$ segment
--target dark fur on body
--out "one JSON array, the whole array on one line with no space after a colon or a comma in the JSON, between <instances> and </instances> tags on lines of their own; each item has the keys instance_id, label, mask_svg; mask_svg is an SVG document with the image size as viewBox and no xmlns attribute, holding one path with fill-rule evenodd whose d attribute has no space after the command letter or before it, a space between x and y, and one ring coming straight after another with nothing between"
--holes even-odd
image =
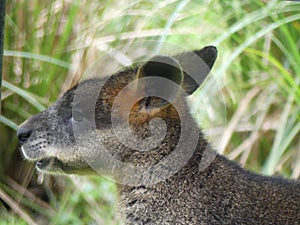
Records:
<instances>
[{"instance_id":1,"label":"dark fur on body","mask_svg":"<svg viewBox=\"0 0 300 225\"><path fill-rule=\"evenodd\" d=\"M299 183L278 178L273 178L257 175L242 169L234 163L221 156L218 155L211 165L203 171L199 171L197 165L188 165L171 178L152 187L123 187L120 189L121 205L120 209L125 218L126 223L131 224L250 224L299 224L300 219L299 206Z\"/></svg>"},{"instance_id":2,"label":"dark fur on body","mask_svg":"<svg viewBox=\"0 0 300 225\"><path fill-rule=\"evenodd\" d=\"M101 168L96 168L112 176L118 181L133 177L139 183L135 185L129 185L123 182L118 184L119 196L119 209L122 220L125 224L276 224L300 224L300 182L285 179L258 175L240 168L237 164L215 153L203 136L201 130L194 121L189 111L187 102L183 95L171 91L172 104L153 97L137 101L130 111L129 118L130 127L137 137L143 139L151 136L150 121L158 116L165 121L167 130L166 135L160 145L148 151L138 151L119 142L112 128L111 120L112 106L118 93L129 83L139 77L152 76L152 71L181 85L188 94L192 94L199 85L186 75L185 71L199 74L200 80L207 75L216 58L216 48L208 47L194 53L208 65L200 70L192 65L194 56L187 53L175 56L176 61L166 57L157 57L158 60L166 60L172 66L166 66L159 63L147 63L140 67L126 69L111 77L107 80L99 79L87 80L70 90L50 108L32 117L19 128L18 135L22 145L22 152L28 160L37 161L37 167L40 171L48 173L83 174L91 174L95 172L86 160L95 160L99 163ZM181 119L189 122L189 129L190 135L199 135L195 148L186 163L176 172L172 166L184 158L189 150L189 136L183 147L184 151L178 154L170 164L163 164L170 175L163 179L165 175L154 169L157 164L166 159L176 149L182 130ZM148 166L149 171L141 176L130 174L125 178L117 172L127 173L126 168L115 168L112 172L110 162L102 158L103 149L99 147L101 142L113 157L127 164L138 166ZM123 107L131 95L132 88L125 92L126 99L117 107L116 114L120 124L125 117ZM89 126L82 126L79 130L79 140L75 136L75 127L85 120L95 122L94 130ZM209 165L203 169L199 168L200 162L210 161ZM95 108L88 108L91 104L94 97ZM142 85L138 87L146 91L147 87ZM76 141L85 143L78 147ZM100 93L98 87L105 84ZM209 158L209 154L216 155L213 159ZM94 113L95 117L87 118ZM182 112L179 118L178 110ZM121 134L123 128L119 127Z\"/></svg>"}]
</instances>

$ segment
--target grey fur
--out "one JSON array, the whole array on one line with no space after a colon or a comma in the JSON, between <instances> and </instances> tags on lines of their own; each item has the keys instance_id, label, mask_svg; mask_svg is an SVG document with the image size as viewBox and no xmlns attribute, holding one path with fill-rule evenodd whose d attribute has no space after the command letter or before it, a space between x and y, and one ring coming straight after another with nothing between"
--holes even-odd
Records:
<instances>
[{"instance_id":1,"label":"grey fur","mask_svg":"<svg viewBox=\"0 0 300 225\"><path fill-rule=\"evenodd\" d=\"M162 74L158 75L172 80L171 73L176 84L181 84L184 90L189 94L193 93L209 72L216 58L216 49L210 46L198 51L177 55L172 59L167 57L170 66L154 63L146 63L147 67L128 68L107 79L94 79L85 81L70 90L51 107L37 115L33 116L21 125L18 131L19 138L22 143L22 151L26 159L38 162L37 168L41 171L46 173L83 174L95 174L94 168L102 174L111 176L117 181L120 196L119 209L122 220L125 224L268 224L300 224L300 184L296 181L258 175L241 168L235 163L216 153L207 142L189 112L184 93L174 89L171 93L170 102L154 97L148 97L140 101L130 115L130 127L136 138L143 140L149 138L150 142L141 141L140 148L145 148L149 147L147 143L152 143L166 131L165 136L160 144L149 151L139 151L121 143L112 128L111 117L112 103L120 90L137 78L153 76L150 71L164 70L167 75ZM166 160L170 154L174 152L178 143L182 128L181 120L187 121L190 132L178 154L170 160ZM127 135L127 130L122 125L124 105L120 105L116 109L116 123L119 134ZM166 127L159 127L154 131L150 121L158 116L162 117ZM152 92L154 87L146 84L138 84L136 88L140 90ZM193 64L195 55L202 59L207 66ZM189 137L197 137L195 149L191 146ZM145 169L144 173L135 172L130 168L140 168L142 165ZM180 116L174 112L174 105L179 106ZM186 162L178 169L174 169L179 162ZM113 160L107 160L107 154L113 156ZM198 75L190 79L189 73ZM201 163L208 164L205 168L200 167ZM124 163L120 165L114 161L118 160ZM179 69L172 68L179 65ZM99 86L103 86L100 92Z\"/></svg>"}]
</instances>

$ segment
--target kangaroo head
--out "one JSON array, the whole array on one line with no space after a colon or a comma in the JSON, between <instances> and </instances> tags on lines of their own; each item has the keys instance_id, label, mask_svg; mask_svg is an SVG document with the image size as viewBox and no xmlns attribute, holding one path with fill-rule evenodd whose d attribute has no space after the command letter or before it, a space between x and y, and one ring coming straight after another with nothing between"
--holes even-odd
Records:
<instances>
[{"instance_id":1,"label":"kangaroo head","mask_svg":"<svg viewBox=\"0 0 300 225\"><path fill-rule=\"evenodd\" d=\"M181 117L189 116L185 97L193 93L205 78L213 65L217 55L216 47L208 46L198 51L183 53L172 57L166 56L155 56L140 66L134 66L123 70L109 77L86 80L78 84L68 91L56 102L46 110L30 118L21 125L17 134L21 144L22 153L27 160L37 162L36 166L39 171L50 173L64 173L87 174L94 173L94 169L108 172L113 175L119 172L122 167L118 168L112 160L117 160L123 164L134 166L144 166L155 165L171 153L180 140L181 128L183 126ZM190 126L191 132L199 133L199 130L193 128L193 121Z\"/></svg>"}]
</instances>

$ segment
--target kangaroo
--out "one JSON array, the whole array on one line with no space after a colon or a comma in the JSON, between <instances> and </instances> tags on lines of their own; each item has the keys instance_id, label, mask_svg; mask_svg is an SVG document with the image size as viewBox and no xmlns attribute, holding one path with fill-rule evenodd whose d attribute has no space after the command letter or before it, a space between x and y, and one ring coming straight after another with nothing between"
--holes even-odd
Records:
<instances>
[{"instance_id":1,"label":"kangaroo","mask_svg":"<svg viewBox=\"0 0 300 225\"><path fill-rule=\"evenodd\" d=\"M68 91L55 103L44 111L31 117L20 126L17 132L21 145L22 153L27 160L36 162L37 171L53 174L79 174L83 175L98 174L111 177L116 181L119 194L119 210L121 219L124 224L248 224L300 224L300 183L297 181L259 175L246 170L216 152L210 145L190 113L187 97L195 91L209 73L217 57L217 49L211 45L202 49L173 56L156 55L141 65L131 66L109 77L85 80Z\"/></svg>"}]
</instances>

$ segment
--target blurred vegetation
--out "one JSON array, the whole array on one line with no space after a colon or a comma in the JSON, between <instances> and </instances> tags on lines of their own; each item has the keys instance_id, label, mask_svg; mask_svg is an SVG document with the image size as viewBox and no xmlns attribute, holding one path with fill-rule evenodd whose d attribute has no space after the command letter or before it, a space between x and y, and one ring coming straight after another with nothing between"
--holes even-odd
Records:
<instances>
[{"instance_id":1,"label":"blurred vegetation","mask_svg":"<svg viewBox=\"0 0 300 225\"><path fill-rule=\"evenodd\" d=\"M0 224L119 224L115 215L116 201L116 189L114 184L102 178L60 177L43 176L36 173L34 166L22 159L15 133L17 126L31 115L42 110L53 102L65 91L80 80L83 73L98 57L121 45L129 46L139 41L154 40L158 44L152 47L159 51L166 41L188 49L198 49L211 43L219 48L219 56L212 73L217 81L219 88L214 84L207 82L205 87L209 92L209 105L213 110L213 118L207 113L196 94L194 107L203 127L208 130L211 140L214 144L222 137L222 143L218 150L251 170L269 175L275 174L296 179L300 176L300 52L300 3L285 1L234 0L230 1L219 0L215 1L195 0L134 1L58 0L32 1L10 0L7 4L5 26L4 60L2 96L2 113L0 120ZM222 101L226 106L226 114L224 110Z\"/></svg>"}]
</instances>

